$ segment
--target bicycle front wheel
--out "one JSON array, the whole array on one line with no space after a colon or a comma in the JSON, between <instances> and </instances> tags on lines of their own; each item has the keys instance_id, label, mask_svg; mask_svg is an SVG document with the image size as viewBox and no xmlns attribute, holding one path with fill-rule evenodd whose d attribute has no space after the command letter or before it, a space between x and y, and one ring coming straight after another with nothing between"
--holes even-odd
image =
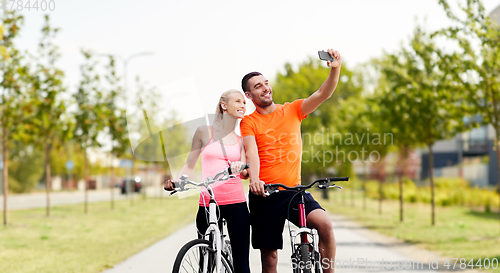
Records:
<instances>
[{"instance_id":1,"label":"bicycle front wheel","mask_svg":"<svg viewBox=\"0 0 500 273\"><path fill-rule=\"evenodd\" d=\"M187 244L182 247L178 254L174 263L173 273L211 273L216 272L216 252L212 249L212 245L209 241L201 239L197 239L187 243ZM222 252L221 263L222 267L220 273L233 273L232 267L226 254Z\"/></svg>"}]
</instances>

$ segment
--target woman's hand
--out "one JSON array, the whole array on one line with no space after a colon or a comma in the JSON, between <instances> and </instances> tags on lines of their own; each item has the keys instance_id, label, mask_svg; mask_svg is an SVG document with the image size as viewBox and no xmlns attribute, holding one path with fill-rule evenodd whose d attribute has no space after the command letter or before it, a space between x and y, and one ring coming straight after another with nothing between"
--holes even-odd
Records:
<instances>
[{"instance_id":1,"label":"woman's hand","mask_svg":"<svg viewBox=\"0 0 500 273\"><path fill-rule=\"evenodd\" d=\"M228 161L228 162L230 165L231 169L231 173L234 174L242 173L243 172L247 170L241 170L243 165L245 165L245 163L238 161L234 162Z\"/></svg>"},{"instance_id":2,"label":"woman's hand","mask_svg":"<svg viewBox=\"0 0 500 273\"><path fill-rule=\"evenodd\" d=\"M176 189L174 188L173 183L180 181L178 179L174 180L173 179L169 179L164 182L164 190L168 191L172 191Z\"/></svg>"}]
</instances>

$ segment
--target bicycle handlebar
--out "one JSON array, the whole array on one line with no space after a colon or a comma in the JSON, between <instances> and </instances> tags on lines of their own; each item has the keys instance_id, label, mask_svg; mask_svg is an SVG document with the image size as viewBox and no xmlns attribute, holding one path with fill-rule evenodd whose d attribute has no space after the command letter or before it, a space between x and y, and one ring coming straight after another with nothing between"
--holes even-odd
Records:
<instances>
[{"instance_id":1,"label":"bicycle handlebar","mask_svg":"<svg viewBox=\"0 0 500 273\"><path fill-rule=\"evenodd\" d=\"M170 196L176 193L193 189L194 187L185 188L186 185L192 185L198 187L204 186L208 188L209 185L219 181L227 180L236 176L232 174L231 167L229 167L218 173L213 177L207 177L202 183L197 183L193 181L187 180L188 176L186 175L182 175L179 181L172 183L175 190L170 193ZM241 166L240 172L250 167L249 162Z\"/></svg>"},{"instance_id":2,"label":"bicycle handlebar","mask_svg":"<svg viewBox=\"0 0 500 273\"><path fill-rule=\"evenodd\" d=\"M319 179L314 181L308 185L298 185L294 187L290 187L282 184L277 183L275 184L268 184L264 185L265 193L266 197L272 194L280 191L280 187L286 189L286 190L303 191L313 187L315 184L319 183L318 188L321 189L325 189L333 187L336 188L342 189L343 188L334 184L330 185L331 182L340 181L348 181L350 177L328 177L330 178L325 178Z\"/></svg>"}]
</instances>

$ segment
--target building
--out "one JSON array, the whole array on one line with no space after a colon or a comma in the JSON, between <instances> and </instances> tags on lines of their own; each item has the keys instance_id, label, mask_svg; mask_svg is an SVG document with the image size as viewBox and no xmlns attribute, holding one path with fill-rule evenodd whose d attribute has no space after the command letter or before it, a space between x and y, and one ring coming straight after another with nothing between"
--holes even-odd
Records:
<instances>
[{"instance_id":1,"label":"building","mask_svg":"<svg viewBox=\"0 0 500 273\"><path fill-rule=\"evenodd\" d=\"M439 141L433 145L434 171L434 176L457 177L462 177L472 182L472 184L480 186L492 186L497 184L498 180L498 168L497 155L494 149L494 139L495 133L492 125L484 126L459 134L452 139ZM422 163L421 168L421 179L428 178L430 173L429 166L429 156L428 149L422 149L421 152Z\"/></svg>"}]
</instances>

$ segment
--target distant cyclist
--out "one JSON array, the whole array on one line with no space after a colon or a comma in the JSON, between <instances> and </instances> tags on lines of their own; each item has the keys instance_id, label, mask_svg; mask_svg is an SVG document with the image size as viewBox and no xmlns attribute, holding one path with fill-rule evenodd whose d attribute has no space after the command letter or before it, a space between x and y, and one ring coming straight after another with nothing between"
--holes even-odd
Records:
<instances>
[{"instance_id":1,"label":"distant cyclist","mask_svg":"<svg viewBox=\"0 0 500 273\"><path fill-rule=\"evenodd\" d=\"M336 60L326 62L331 69L328 77L319 89L307 98L280 105L273 102L273 91L267 79L260 72L250 72L242 78L242 87L247 98L251 99L257 110L243 119L240 125L248 162L250 163L250 183L249 204L252 228L252 247L261 250L262 272L277 272L277 249L283 249L282 234L286 217L290 215L289 220L297 224L299 219L295 210L288 211L288 207L295 208L297 200L291 200L296 192L281 191L265 198L263 184L280 183L292 187L301 183L301 164L302 146L300 126L303 119L309 114L315 110L326 100L331 97L338 83L341 66L341 55L336 51L329 49L328 53ZM308 226L317 229L320 237L319 245L322 261L326 258L329 264L335 260L336 247L332 224L325 211L308 193L305 197L305 204ZM323 272L333 272L333 268L325 267Z\"/></svg>"},{"instance_id":2,"label":"distant cyclist","mask_svg":"<svg viewBox=\"0 0 500 273\"><path fill-rule=\"evenodd\" d=\"M202 172L203 180L209 176L213 176L222 169L227 168L229 162L233 174L237 174L246 160L244 147L241 139L234 131L237 120L243 118L246 110L246 102L242 92L235 90L229 90L222 94L216 109L216 116L212 126L202 126L197 129L193 138L191 151L185 164L179 172L179 176L191 174L201 154ZM212 187L216 201L220 210L219 227L222 228L222 218L226 219L228 232L232 248L234 269L236 273L245 273L250 272L249 263L249 250L250 218L242 185L241 178L248 178L247 170L243 170L236 178L215 183ZM200 195L199 208L196 221L200 239L208 227L208 208L210 197L206 191ZM173 190L172 183L179 180L166 180L164 187L167 190Z\"/></svg>"}]
</instances>

